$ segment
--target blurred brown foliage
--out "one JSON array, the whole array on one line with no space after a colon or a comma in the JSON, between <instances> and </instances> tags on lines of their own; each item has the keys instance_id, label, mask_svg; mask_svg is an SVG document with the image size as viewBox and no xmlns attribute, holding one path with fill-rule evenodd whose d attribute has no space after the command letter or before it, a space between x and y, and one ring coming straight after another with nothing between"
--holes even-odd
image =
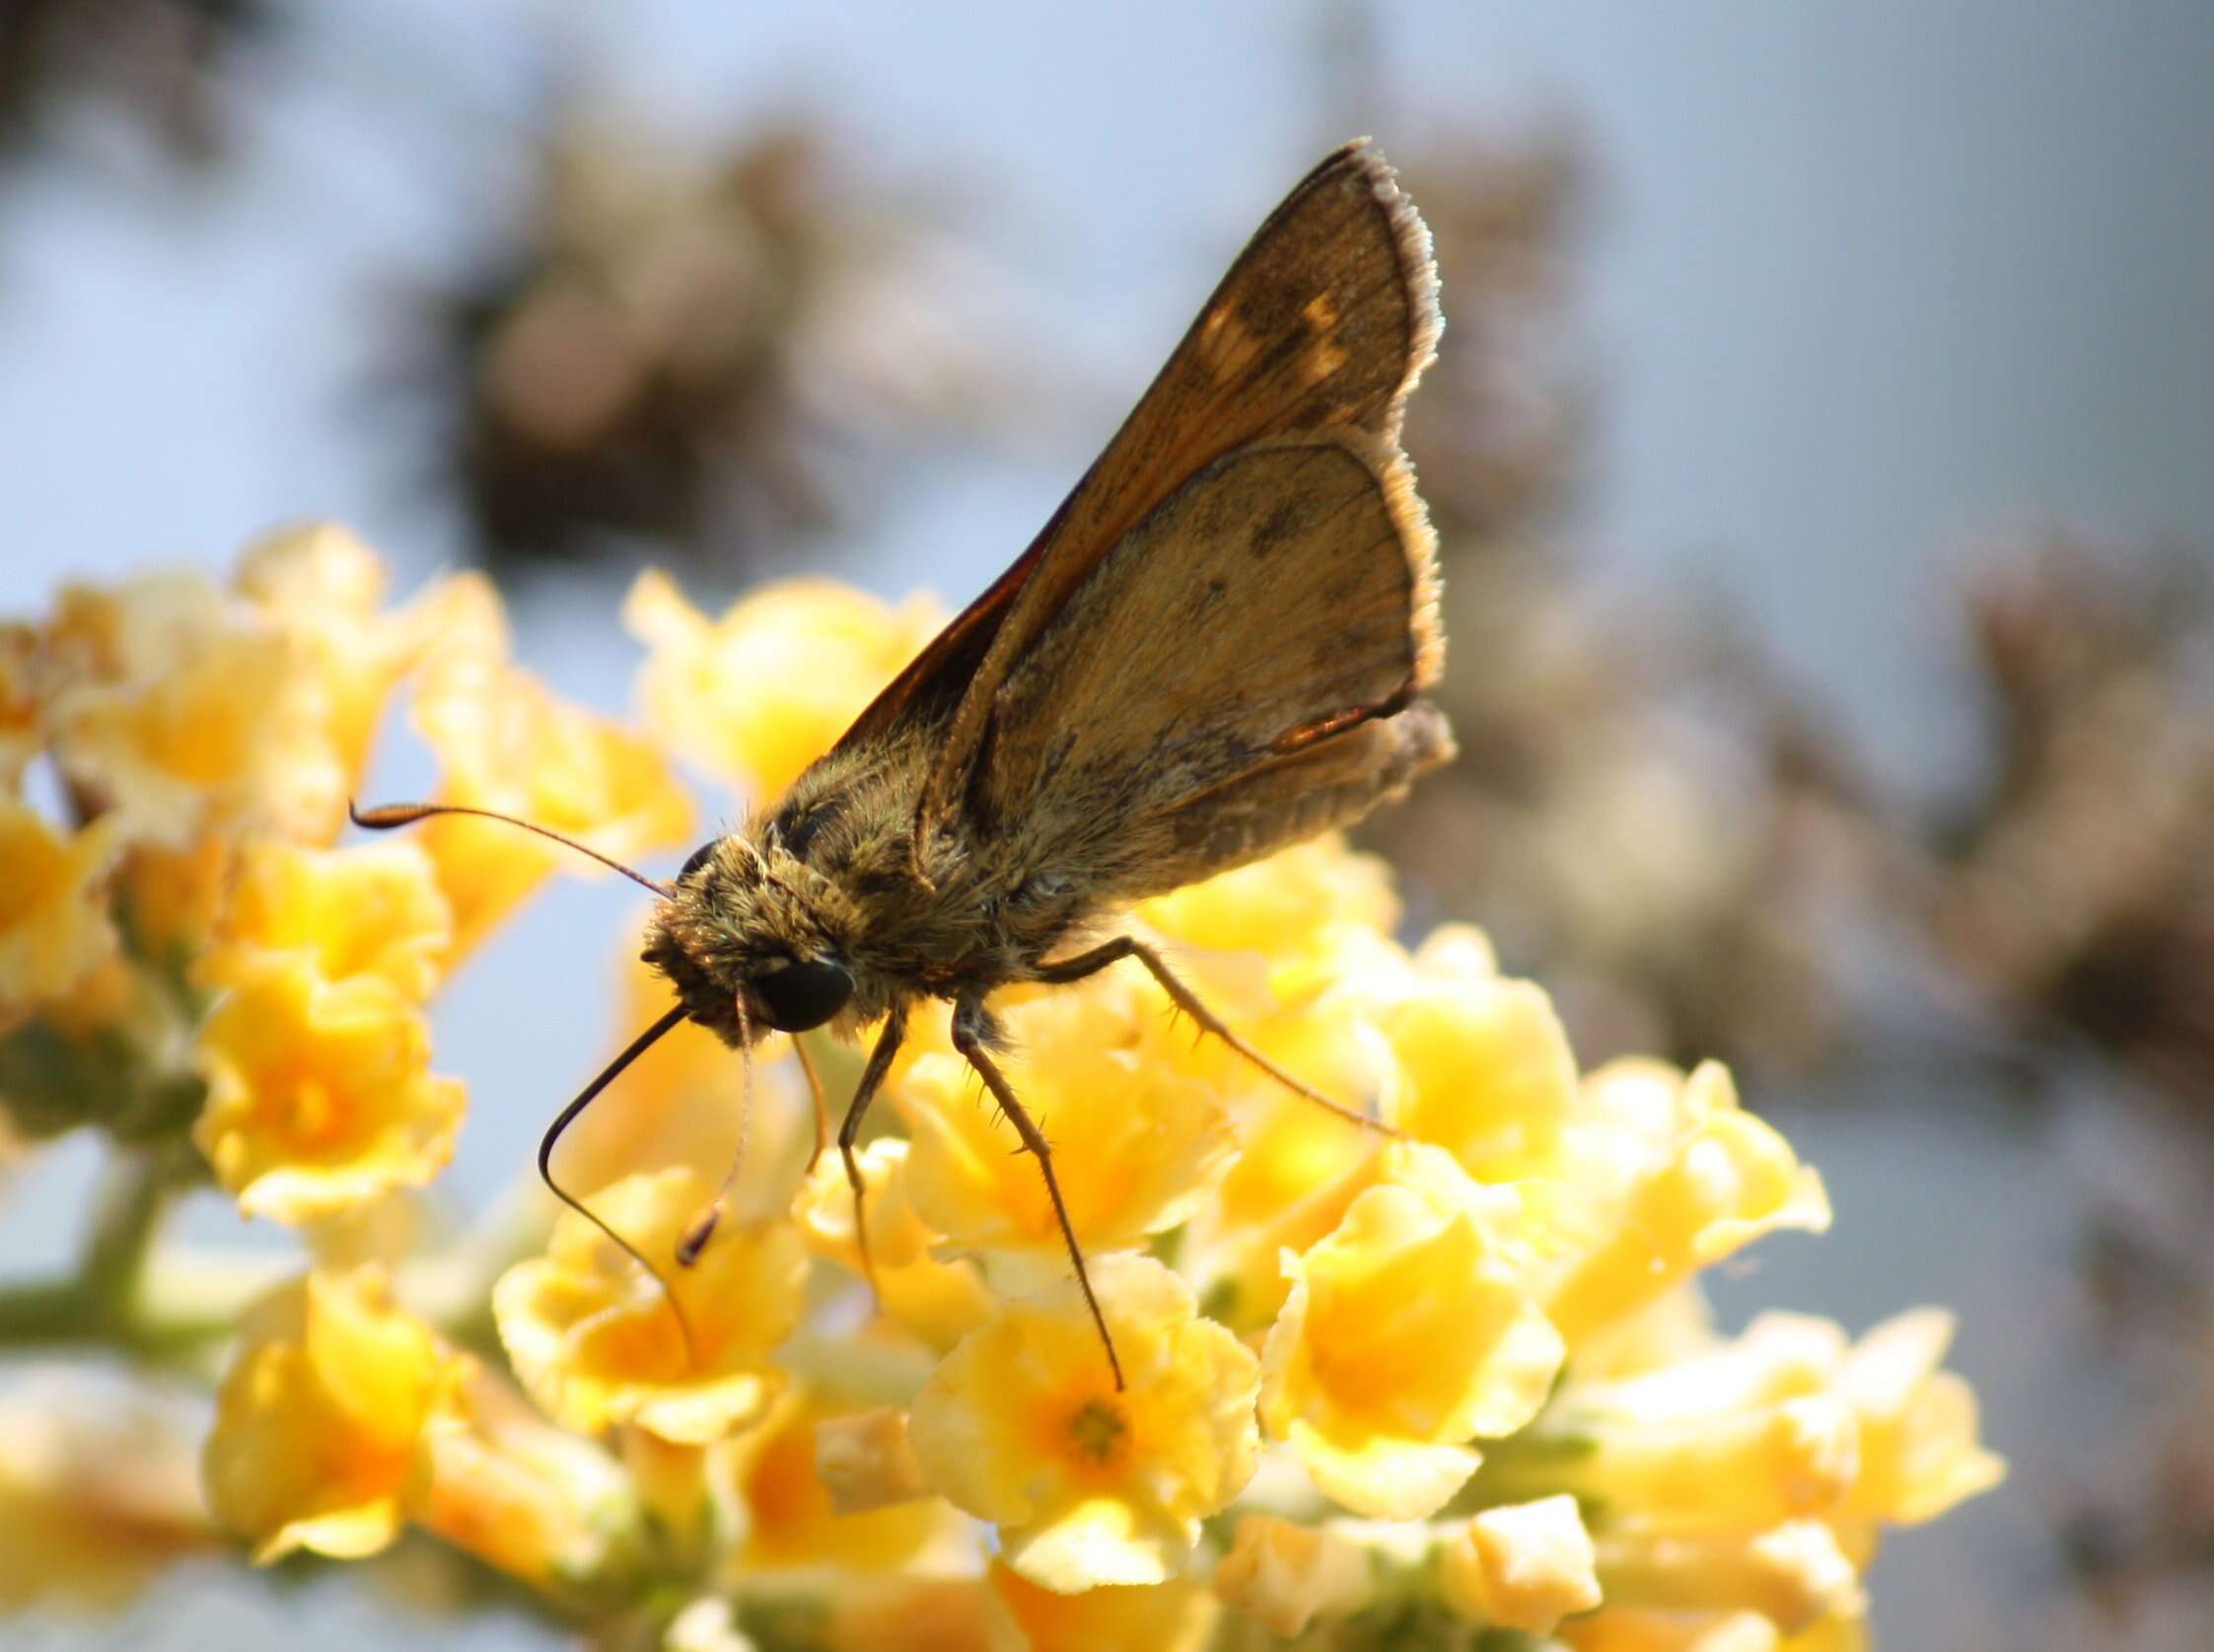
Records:
<instances>
[{"instance_id":1,"label":"blurred brown foliage","mask_svg":"<svg viewBox=\"0 0 2214 1652\"><path fill-rule=\"evenodd\" d=\"M2121 1632L2171 1614L2214 1583L2214 1435L2205 1422L2214 1395L2214 1294L2204 1260L2214 1246L2214 1213L2203 1193L2214 1151L2206 1126L2214 1080L2214 599L2203 563L2176 545L2104 546L2071 535L2041 535L1998 546L1981 558L1965 588L1962 616L1983 713L1980 765L1928 833L1926 930L1947 970L1978 991L2028 1052L2056 1068L2071 1048L2093 1056L2080 1100L2119 1126L2153 1101L2150 1136L2170 1175L2129 1178L2104 1195L2080 1247L2077 1269L2105 1348L2136 1401L2111 1446L2071 1460L2072 1501L2059 1515L2060 1545L2074 1582Z\"/></svg>"},{"instance_id":2,"label":"blurred brown foliage","mask_svg":"<svg viewBox=\"0 0 2214 1652\"><path fill-rule=\"evenodd\" d=\"M1949 966L1979 987L2021 1033L2036 1039L2058 1028L2089 1041L2170 1095L2201 1105L2214 1082L2214 597L2204 573L2178 548L2145 547L2126 556L2067 537L2010 546L1986 557L1968 585L1964 615L1984 712L1985 760L1972 787L1951 801L1932 838L1939 876L1929 912L1930 929Z\"/></svg>"},{"instance_id":3,"label":"blurred brown foliage","mask_svg":"<svg viewBox=\"0 0 2214 1652\"><path fill-rule=\"evenodd\" d=\"M2071 1462L2071 1495L2059 1518L2060 1546L2072 1581L2118 1627L2156 1614L2165 1605L2214 1583L2214 1436L2204 1422L2214 1399L2214 1295L2203 1264L2208 1239L2205 1210L2109 1212L2085 1236L2080 1275L2097 1315L2097 1330L2133 1392L2145 1397L2111 1449L2080 1454Z\"/></svg>"},{"instance_id":4,"label":"blurred brown foliage","mask_svg":"<svg viewBox=\"0 0 2214 1652\"><path fill-rule=\"evenodd\" d=\"M507 565L587 555L615 536L646 536L662 558L712 562L727 577L765 564L807 531L850 523L892 451L972 425L1006 396L1005 361L990 344L989 316L964 306L977 291L974 254L933 224L925 203L894 199L884 180L862 178L819 123L793 118L760 127L719 156L698 160L573 122L558 122L535 144L536 195L520 235L483 277L437 301L431 319L432 394L446 410L452 473L489 557Z\"/></svg>"},{"instance_id":5,"label":"blurred brown foliage","mask_svg":"<svg viewBox=\"0 0 2214 1652\"><path fill-rule=\"evenodd\" d=\"M0 157L32 153L49 134L54 120L71 105L88 103L121 113L175 159L199 165L221 158L225 127L220 89L223 67L242 48L271 34L280 20L272 0L10 0L0 11Z\"/></svg>"}]
</instances>

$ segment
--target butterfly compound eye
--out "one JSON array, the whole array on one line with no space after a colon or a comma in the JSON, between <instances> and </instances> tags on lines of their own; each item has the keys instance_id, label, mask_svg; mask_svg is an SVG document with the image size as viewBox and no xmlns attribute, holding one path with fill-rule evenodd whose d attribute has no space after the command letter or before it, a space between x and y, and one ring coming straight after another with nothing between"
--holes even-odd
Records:
<instances>
[{"instance_id":1,"label":"butterfly compound eye","mask_svg":"<svg viewBox=\"0 0 2214 1652\"><path fill-rule=\"evenodd\" d=\"M678 876L678 883L689 878L708 862L721 840L717 838L703 843L691 853L681 867Z\"/></svg>"},{"instance_id":2,"label":"butterfly compound eye","mask_svg":"<svg viewBox=\"0 0 2214 1652\"><path fill-rule=\"evenodd\" d=\"M853 994L853 979L842 966L828 961L805 961L774 968L751 978L750 983L771 1029L789 1033L806 1031L822 1025L846 1006Z\"/></svg>"}]
</instances>

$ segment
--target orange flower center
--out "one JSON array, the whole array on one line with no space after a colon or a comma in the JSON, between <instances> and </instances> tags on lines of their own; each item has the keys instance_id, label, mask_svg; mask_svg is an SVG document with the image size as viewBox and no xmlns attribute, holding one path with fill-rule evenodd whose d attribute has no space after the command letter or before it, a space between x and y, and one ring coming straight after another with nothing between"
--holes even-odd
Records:
<instances>
[{"instance_id":1,"label":"orange flower center","mask_svg":"<svg viewBox=\"0 0 2214 1652\"><path fill-rule=\"evenodd\" d=\"M268 1086L265 1116L273 1127L300 1150L310 1151L333 1147L350 1134L356 1122L350 1103L326 1078L303 1073Z\"/></svg>"}]
</instances>

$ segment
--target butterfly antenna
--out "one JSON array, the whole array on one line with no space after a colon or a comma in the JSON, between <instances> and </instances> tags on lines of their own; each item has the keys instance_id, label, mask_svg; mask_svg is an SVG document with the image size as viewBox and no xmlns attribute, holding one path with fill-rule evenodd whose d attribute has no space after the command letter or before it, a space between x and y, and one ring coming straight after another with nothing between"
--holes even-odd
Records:
<instances>
[{"instance_id":1,"label":"butterfly antenna","mask_svg":"<svg viewBox=\"0 0 2214 1652\"><path fill-rule=\"evenodd\" d=\"M671 885L648 877L578 840L545 826L492 810L456 804L408 803L359 809L349 800L348 817L355 826L372 830L386 830L405 826L427 818L444 815L464 815L500 822L538 834L592 858L663 898L670 898L676 893Z\"/></svg>"},{"instance_id":2,"label":"butterfly antenna","mask_svg":"<svg viewBox=\"0 0 2214 1652\"><path fill-rule=\"evenodd\" d=\"M687 1230L676 1250L679 1266L690 1267L712 1237L723 1214L747 1153L753 1087L753 1071L750 1053L752 1029L743 993L734 1000L741 1035L742 1086L737 1144L725 1175L709 1205Z\"/></svg>"},{"instance_id":3,"label":"butterfly antenna","mask_svg":"<svg viewBox=\"0 0 2214 1652\"><path fill-rule=\"evenodd\" d=\"M655 1279L678 1325L689 1358L696 1366L698 1353L689 1322L669 1279L631 1243L558 1184L551 1171L551 1156L561 1135L582 1112L640 1055L686 1017L680 1004L664 1015L636 1039L559 1113L542 1138L537 1157L538 1174L546 1186L563 1204L589 1222Z\"/></svg>"}]
</instances>

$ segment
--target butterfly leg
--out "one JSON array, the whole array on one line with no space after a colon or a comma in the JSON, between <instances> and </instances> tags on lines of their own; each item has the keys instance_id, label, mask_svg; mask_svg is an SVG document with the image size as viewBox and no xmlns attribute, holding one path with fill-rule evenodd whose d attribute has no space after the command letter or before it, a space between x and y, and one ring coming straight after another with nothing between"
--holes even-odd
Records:
<instances>
[{"instance_id":1,"label":"butterfly leg","mask_svg":"<svg viewBox=\"0 0 2214 1652\"><path fill-rule=\"evenodd\" d=\"M791 1040L792 1046L805 1075L813 1100L815 1123L814 1143L807 1166L807 1174L812 1174L828 1140L829 1129L826 1092L820 1070L806 1041L806 1035L794 1035Z\"/></svg>"},{"instance_id":2,"label":"butterfly leg","mask_svg":"<svg viewBox=\"0 0 2214 1652\"><path fill-rule=\"evenodd\" d=\"M854 1148L867 1110L881 1088L904 1035L905 1007L896 1005L890 1012L863 1072L838 1132L837 1145L852 1194L856 1241L872 1295L881 1303L867 1237L864 1185Z\"/></svg>"},{"instance_id":3,"label":"butterfly leg","mask_svg":"<svg viewBox=\"0 0 2214 1652\"><path fill-rule=\"evenodd\" d=\"M1065 984L1079 980L1127 958L1134 958L1144 966L1177 1007L1207 1032L1286 1089L1360 1127L1392 1136L1400 1132L1363 1112L1346 1106L1292 1075L1247 1041L1207 1006L1168 966L1155 948L1127 934L1069 959L1039 967L1034 978L1046 983Z\"/></svg>"},{"instance_id":4,"label":"butterfly leg","mask_svg":"<svg viewBox=\"0 0 2214 1652\"><path fill-rule=\"evenodd\" d=\"M1043 1179L1083 1295L1104 1345L1117 1392L1125 1387L1118 1356L1090 1280L1080 1245L1074 1233L1052 1162L1051 1150L1045 1136L1020 1103L988 1048L994 1042L993 1022L980 1001L966 999L956 1006L952 1027L954 1045L976 1072L1018 1133L1025 1150L1035 1156Z\"/></svg>"}]
</instances>

